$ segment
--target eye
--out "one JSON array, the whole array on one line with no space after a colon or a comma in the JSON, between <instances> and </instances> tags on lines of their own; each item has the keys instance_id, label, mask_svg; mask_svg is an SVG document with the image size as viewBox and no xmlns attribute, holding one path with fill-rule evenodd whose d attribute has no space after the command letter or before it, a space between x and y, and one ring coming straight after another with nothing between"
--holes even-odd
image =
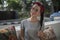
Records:
<instances>
[{"instance_id":1,"label":"eye","mask_svg":"<svg viewBox=\"0 0 60 40\"><path fill-rule=\"evenodd\" d=\"M38 10L39 9L34 10L37 12Z\"/></svg>"}]
</instances>

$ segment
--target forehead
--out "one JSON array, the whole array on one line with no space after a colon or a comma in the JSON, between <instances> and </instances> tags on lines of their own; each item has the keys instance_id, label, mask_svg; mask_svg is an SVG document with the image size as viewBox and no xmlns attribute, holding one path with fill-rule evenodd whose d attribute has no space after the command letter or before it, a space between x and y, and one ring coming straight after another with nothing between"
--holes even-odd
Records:
<instances>
[{"instance_id":1,"label":"forehead","mask_svg":"<svg viewBox=\"0 0 60 40\"><path fill-rule=\"evenodd\" d=\"M35 8L39 8L41 7L36 4L35 4L31 7Z\"/></svg>"}]
</instances>

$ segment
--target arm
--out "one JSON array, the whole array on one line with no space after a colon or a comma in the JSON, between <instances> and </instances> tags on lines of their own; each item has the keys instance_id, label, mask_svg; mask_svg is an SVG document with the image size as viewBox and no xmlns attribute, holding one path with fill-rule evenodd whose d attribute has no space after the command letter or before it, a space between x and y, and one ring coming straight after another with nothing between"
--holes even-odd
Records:
<instances>
[{"instance_id":1,"label":"arm","mask_svg":"<svg viewBox=\"0 0 60 40\"><path fill-rule=\"evenodd\" d=\"M23 21L21 21L21 25L20 36L21 40L24 40L24 34L25 28L24 30L24 25Z\"/></svg>"},{"instance_id":2,"label":"arm","mask_svg":"<svg viewBox=\"0 0 60 40\"><path fill-rule=\"evenodd\" d=\"M24 29L21 29L20 34L20 39L23 40L24 40Z\"/></svg>"},{"instance_id":3,"label":"arm","mask_svg":"<svg viewBox=\"0 0 60 40\"><path fill-rule=\"evenodd\" d=\"M40 31L38 31L38 36L40 39L41 40L48 40L47 36L46 35L43 31L45 30L44 26L44 22L43 25Z\"/></svg>"}]
</instances>

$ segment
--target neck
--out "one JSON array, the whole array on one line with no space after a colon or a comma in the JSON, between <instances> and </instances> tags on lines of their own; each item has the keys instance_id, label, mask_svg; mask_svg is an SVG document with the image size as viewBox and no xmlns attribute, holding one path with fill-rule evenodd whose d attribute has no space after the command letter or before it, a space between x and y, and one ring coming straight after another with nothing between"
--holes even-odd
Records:
<instances>
[{"instance_id":1,"label":"neck","mask_svg":"<svg viewBox=\"0 0 60 40\"><path fill-rule=\"evenodd\" d=\"M37 22L37 20L38 22L37 17L30 17L30 21L33 22Z\"/></svg>"}]
</instances>

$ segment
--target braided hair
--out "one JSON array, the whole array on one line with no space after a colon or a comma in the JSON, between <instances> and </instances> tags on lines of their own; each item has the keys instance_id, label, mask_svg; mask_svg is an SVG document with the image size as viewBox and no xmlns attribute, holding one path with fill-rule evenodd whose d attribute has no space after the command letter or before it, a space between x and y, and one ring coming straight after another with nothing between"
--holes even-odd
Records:
<instances>
[{"instance_id":1,"label":"braided hair","mask_svg":"<svg viewBox=\"0 0 60 40\"><path fill-rule=\"evenodd\" d=\"M40 6L41 11L40 9L41 14L41 18L40 19L42 20L39 21L41 26L42 27L44 16L44 7L42 3L40 2L33 2L33 5L36 4L39 6Z\"/></svg>"}]
</instances>

